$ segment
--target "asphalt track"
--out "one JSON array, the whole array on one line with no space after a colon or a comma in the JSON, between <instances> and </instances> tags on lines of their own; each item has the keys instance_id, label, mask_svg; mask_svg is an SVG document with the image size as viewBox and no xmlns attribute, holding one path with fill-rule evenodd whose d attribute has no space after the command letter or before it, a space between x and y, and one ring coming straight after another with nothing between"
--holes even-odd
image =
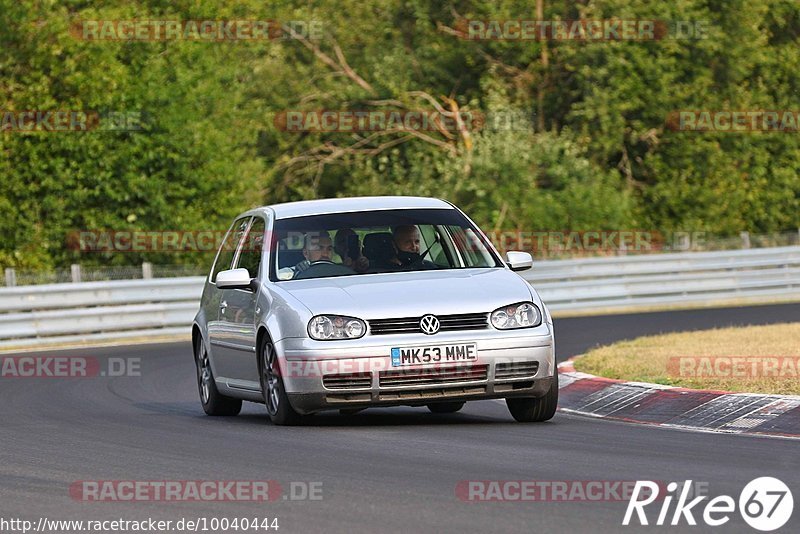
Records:
<instances>
[{"instance_id":1,"label":"asphalt track","mask_svg":"<svg viewBox=\"0 0 800 534\"><path fill-rule=\"evenodd\" d=\"M278 518L279 533L340 532L680 532L754 532L736 512L724 527L622 527L626 502L465 502L456 495L456 485L463 480L630 481L639 479L706 482L709 496L738 495L747 482L762 475L779 477L793 490L796 504L800 506L799 442L737 435L715 435L633 425L558 414L549 424L514 424L503 403L491 401L470 403L457 415L435 415L422 408L371 409L352 416L316 415L311 427L272 427L262 406L246 403L242 415L234 418L204 417L199 403L189 342L65 351L59 354L105 358L141 358L141 377L66 379L0 378L3 406L0 418L0 519L123 519ZM659 332L796 321L800 316L800 304L727 309L710 309L555 320L559 361L597 344ZM322 500L279 499L273 502L84 502L70 497L69 485L80 480L276 480L288 495L290 482L322 482ZM798 532L799 512L780 531ZM651 523L659 509L648 508Z\"/></svg>"}]
</instances>

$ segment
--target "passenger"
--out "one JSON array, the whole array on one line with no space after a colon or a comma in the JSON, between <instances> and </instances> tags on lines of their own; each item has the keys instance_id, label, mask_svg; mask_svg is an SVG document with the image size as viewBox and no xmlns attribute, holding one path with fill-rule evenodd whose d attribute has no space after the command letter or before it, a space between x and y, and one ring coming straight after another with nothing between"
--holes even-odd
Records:
<instances>
[{"instance_id":1,"label":"passenger","mask_svg":"<svg viewBox=\"0 0 800 534\"><path fill-rule=\"evenodd\" d=\"M342 259L342 264L360 273L366 272L369 268L369 260L362 255L358 236L354 230L350 228L344 228L337 231L334 242L334 250Z\"/></svg>"},{"instance_id":2,"label":"passenger","mask_svg":"<svg viewBox=\"0 0 800 534\"><path fill-rule=\"evenodd\" d=\"M399 252L403 252L419 254L420 250L420 233L418 229L415 225L402 225L394 228L392 232L395 244Z\"/></svg>"},{"instance_id":3,"label":"passenger","mask_svg":"<svg viewBox=\"0 0 800 534\"><path fill-rule=\"evenodd\" d=\"M404 267L413 265L430 269L438 267L433 262L421 259L420 251L421 235L417 226L413 225L402 225L394 228L392 232L394 243L397 250L396 263Z\"/></svg>"}]
</instances>

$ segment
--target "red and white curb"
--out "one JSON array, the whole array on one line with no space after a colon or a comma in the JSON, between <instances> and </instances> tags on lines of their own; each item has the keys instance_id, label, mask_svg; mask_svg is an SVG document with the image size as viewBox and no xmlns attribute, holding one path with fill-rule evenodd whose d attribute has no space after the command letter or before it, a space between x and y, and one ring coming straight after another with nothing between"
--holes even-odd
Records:
<instances>
[{"instance_id":1,"label":"red and white curb","mask_svg":"<svg viewBox=\"0 0 800 534\"><path fill-rule=\"evenodd\" d=\"M758 394L689 389L662 385L609 379L575 371L572 360L559 364L559 409L568 413L696 431L774 436L800 439L800 396Z\"/></svg>"}]
</instances>

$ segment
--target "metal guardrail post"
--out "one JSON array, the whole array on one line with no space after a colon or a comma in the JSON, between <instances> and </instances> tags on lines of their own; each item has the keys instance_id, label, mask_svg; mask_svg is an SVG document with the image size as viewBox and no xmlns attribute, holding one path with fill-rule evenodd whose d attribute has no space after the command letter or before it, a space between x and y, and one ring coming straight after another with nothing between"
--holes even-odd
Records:
<instances>
[{"instance_id":1,"label":"metal guardrail post","mask_svg":"<svg viewBox=\"0 0 800 534\"><path fill-rule=\"evenodd\" d=\"M690 250L692 245L690 236L689 232L677 232L673 234L672 250L682 251L686 251Z\"/></svg>"},{"instance_id":2,"label":"metal guardrail post","mask_svg":"<svg viewBox=\"0 0 800 534\"><path fill-rule=\"evenodd\" d=\"M16 274L14 268L5 268L5 283L6 287L16 287Z\"/></svg>"},{"instance_id":3,"label":"metal guardrail post","mask_svg":"<svg viewBox=\"0 0 800 534\"><path fill-rule=\"evenodd\" d=\"M153 278L153 274L152 263L148 262L143 262L142 265L142 275L143 279L151 279Z\"/></svg>"},{"instance_id":4,"label":"metal guardrail post","mask_svg":"<svg viewBox=\"0 0 800 534\"><path fill-rule=\"evenodd\" d=\"M81 269L80 265L76 264L72 264L71 267L71 278L73 283L80 283L81 281Z\"/></svg>"},{"instance_id":5,"label":"metal guardrail post","mask_svg":"<svg viewBox=\"0 0 800 534\"><path fill-rule=\"evenodd\" d=\"M750 236L749 232L745 231L739 233L742 240L742 248L745 249L750 249L751 247Z\"/></svg>"}]
</instances>

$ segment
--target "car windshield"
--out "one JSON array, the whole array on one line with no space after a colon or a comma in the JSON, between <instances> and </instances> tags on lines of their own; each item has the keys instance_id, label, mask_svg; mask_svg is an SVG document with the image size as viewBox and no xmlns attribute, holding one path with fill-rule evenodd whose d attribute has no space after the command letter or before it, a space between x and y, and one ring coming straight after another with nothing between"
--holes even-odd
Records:
<instances>
[{"instance_id":1,"label":"car windshield","mask_svg":"<svg viewBox=\"0 0 800 534\"><path fill-rule=\"evenodd\" d=\"M403 209L399 210L382 210L316 215L276 220L271 249L275 252L270 271L270 280L279 281L392 272L450 269L503 267L502 263L488 245L488 240L456 209Z\"/></svg>"}]
</instances>

